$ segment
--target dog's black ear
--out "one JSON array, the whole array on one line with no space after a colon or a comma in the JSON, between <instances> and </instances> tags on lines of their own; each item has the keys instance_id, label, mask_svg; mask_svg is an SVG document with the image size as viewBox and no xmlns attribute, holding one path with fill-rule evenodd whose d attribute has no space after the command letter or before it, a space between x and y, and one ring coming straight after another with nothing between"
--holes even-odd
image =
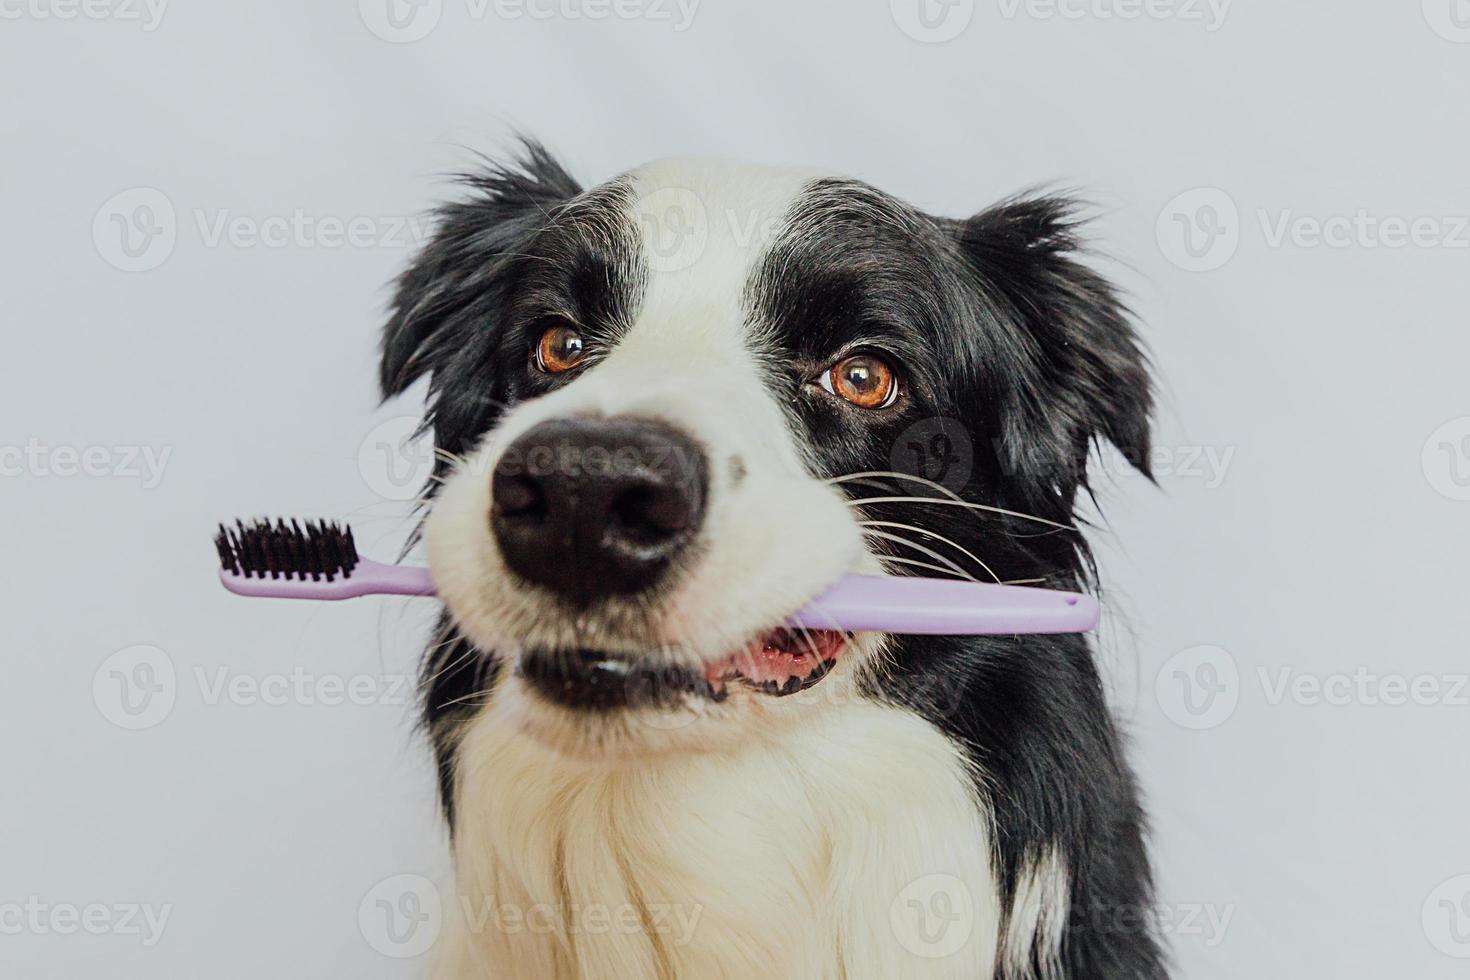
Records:
<instances>
[{"instance_id":1,"label":"dog's black ear","mask_svg":"<svg viewBox=\"0 0 1470 980\"><path fill-rule=\"evenodd\" d=\"M1009 337L992 385L1004 403L997 414L997 452L1005 471L1028 478L1034 490L1069 509L1078 488L1087 486L1087 457L1094 442L1111 441L1132 464L1148 476L1153 393L1148 363L1127 311L1112 285L1083 262L1076 202L1064 196L1031 196L1009 200L957 224L961 249L979 280L984 301Z\"/></svg>"},{"instance_id":2,"label":"dog's black ear","mask_svg":"<svg viewBox=\"0 0 1470 980\"><path fill-rule=\"evenodd\" d=\"M383 398L400 393L435 365L435 351L456 343L450 325L488 303L503 261L545 223L552 209L580 193L580 186L540 143L523 139L519 153L508 164L488 162L484 170L460 175L460 182L470 190L465 198L436 209L433 234L398 280L382 342L379 376Z\"/></svg>"}]
</instances>

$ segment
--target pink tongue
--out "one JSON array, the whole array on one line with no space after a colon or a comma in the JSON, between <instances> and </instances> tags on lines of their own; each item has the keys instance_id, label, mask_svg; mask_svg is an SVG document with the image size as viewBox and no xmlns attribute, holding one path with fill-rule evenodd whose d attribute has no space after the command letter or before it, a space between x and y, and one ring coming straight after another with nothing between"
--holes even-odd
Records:
<instances>
[{"instance_id":1,"label":"pink tongue","mask_svg":"<svg viewBox=\"0 0 1470 980\"><path fill-rule=\"evenodd\" d=\"M713 665L706 671L712 683L723 679L729 667L758 685L771 681L783 686L791 677L807 678L826 662L836 658L846 640L840 632L822 630L798 631L778 629L766 634L721 664Z\"/></svg>"}]
</instances>

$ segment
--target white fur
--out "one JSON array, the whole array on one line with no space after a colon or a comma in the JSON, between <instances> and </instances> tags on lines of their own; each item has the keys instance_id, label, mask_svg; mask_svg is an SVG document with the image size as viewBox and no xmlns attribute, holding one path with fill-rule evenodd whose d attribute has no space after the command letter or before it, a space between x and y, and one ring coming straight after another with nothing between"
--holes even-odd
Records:
<instances>
[{"instance_id":1,"label":"white fur","mask_svg":"<svg viewBox=\"0 0 1470 980\"><path fill-rule=\"evenodd\" d=\"M1010 908L1003 945L1003 959L1008 977L1028 977L1033 946L1038 950L1042 980L1061 975L1060 951L1069 899L1070 883L1067 869L1054 850L1049 849L1021 870Z\"/></svg>"},{"instance_id":2,"label":"white fur","mask_svg":"<svg viewBox=\"0 0 1470 980\"><path fill-rule=\"evenodd\" d=\"M993 973L1000 939L986 806L957 746L918 716L862 697L858 679L881 659L883 637L860 637L829 676L808 692L776 700L734 686L726 703L691 702L681 710L577 716L529 695L509 668L487 703L460 734L456 830L459 893L437 960L440 977L555 978L977 978ZM513 661L518 647L595 641L611 648L714 662L777 623L841 573L880 571L843 496L808 474L781 410L766 388L743 321L742 294L751 271L809 174L677 161L651 165L631 176L635 215L651 260L647 291L625 338L570 384L513 410L441 489L426 527L426 542L435 583L466 638ZM509 578L487 526L490 473L507 444L542 420L579 414L656 416L682 426L708 449L712 482L699 559L658 608L604 612L567 623ZM947 875L959 892L963 943L915 943L904 917L924 911L926 881ZM693 237L660 240L671 219L703 222ZM735 456L748 475L732 479Z\"/></svg>"},{"instance_id":3,"label":"white fur","mask_svg":"<svg viewBox=\"0 0 1470 980\"><path fill-rule=\"evenodd\" d=\"M440 944L439 977L448 978L723 978L975 978L991 975L998 934L986 820L953 744L912 714L856 701L844 708L818 713L782 736L756 731L749 744L730 752L702 753L621 765L571 759L524 736L493 704L465 734L460 747L457 872L459 894ZM965 919L944 924L966 938L958 950L905 941L905 888L932 875L952 876L970 889Z\"/></svg>"}]
</instances>

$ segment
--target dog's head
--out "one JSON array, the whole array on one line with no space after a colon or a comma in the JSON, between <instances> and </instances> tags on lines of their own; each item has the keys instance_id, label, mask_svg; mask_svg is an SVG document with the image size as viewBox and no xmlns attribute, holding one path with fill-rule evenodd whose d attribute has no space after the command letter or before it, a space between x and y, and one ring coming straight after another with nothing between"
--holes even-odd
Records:
<instances>
[{"instance_id":1,"label":"dog's head","mask_svg":"<svg viewBox=\"0 0 1470 980\"><path fill-rule=\"evenodd\" d=\"M933 218L856 180L700 161L659 161L585 191L540 148L532 145L518 162L468 177L469 197L441 209L435 235L400 281L383 346L382 387L391 396L427 374L433 435L442 456L430 491L424 541L450 626L485 665L486 698L529 733L568 752L647 752L705 745L774 730L857 690L884 662L885 638L781 629L786 618L844 572L945 574L1072 585L1087 561L1071 515L1091 444L1108 440L1147 460L1149 380L1133 331L1108 284L1077 260L1070 202L1048 196L1006 202L965 221ZM431 690L429 713L465 711L476 699L438 704Z\"/></svg>"}]
</instances>

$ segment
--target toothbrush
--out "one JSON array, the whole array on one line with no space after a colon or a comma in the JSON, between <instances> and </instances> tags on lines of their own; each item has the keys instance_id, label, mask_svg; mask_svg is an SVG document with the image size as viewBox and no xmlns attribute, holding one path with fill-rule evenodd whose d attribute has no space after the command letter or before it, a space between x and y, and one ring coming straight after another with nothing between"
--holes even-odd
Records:
<instances>
[{"instance_id":1,"label":"toothbrush","mask_svg":"<svg viewBox=\"0 0 1470 980\"><path fill-rule=\"evenodd\" d=\"M1097 626L1101 612L1097 599L1084 594L1039 588L930 578L848 575L838 580L788 619L788 626L832 630L951 635L1067 633L1087 632ZM220 581L232 593L253 597L338 600L366 595L432 596L436 592L428 568L386 564L359 557L350 527L328 522L277 521L220 526L215 541L221 564Z\"/></svg>"}]
</instances>

